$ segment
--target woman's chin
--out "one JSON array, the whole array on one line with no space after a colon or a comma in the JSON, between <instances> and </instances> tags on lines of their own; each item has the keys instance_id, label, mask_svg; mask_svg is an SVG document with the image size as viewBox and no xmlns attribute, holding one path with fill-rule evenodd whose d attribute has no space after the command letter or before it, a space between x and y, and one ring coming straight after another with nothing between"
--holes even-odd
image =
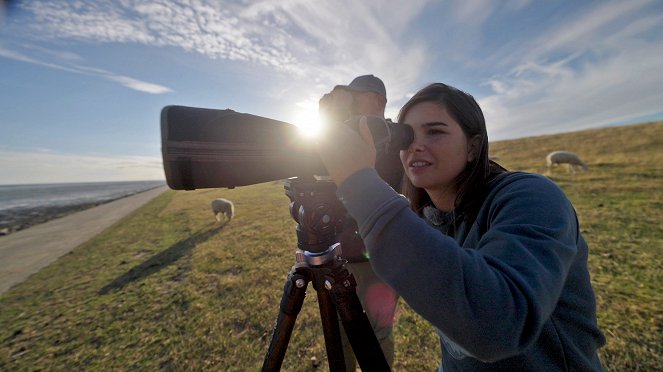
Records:
<instances>
[{"instance_id":1,"label":"woman's chin","mask_svg":"<svg viewBox=\"0 0 663 372\"><path fill-rule=\"evenodd\" d=\"M426 180L418 178L413 178L415 179L411 179L411 183L416 187L419 188L423 188L423 189L427 188L428 185L429 187L429 182L426 182Z\"/></svg>"}]
</instances>

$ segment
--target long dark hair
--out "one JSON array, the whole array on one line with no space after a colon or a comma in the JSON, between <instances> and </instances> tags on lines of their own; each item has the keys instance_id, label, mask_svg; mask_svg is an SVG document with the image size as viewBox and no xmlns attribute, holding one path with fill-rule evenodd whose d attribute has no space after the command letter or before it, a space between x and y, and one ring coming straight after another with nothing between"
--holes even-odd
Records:
<instances>
[{"instance_id":1,"label":"long dark hair","mask_svg":"<svg viewBox=\"0 0 663 372\"><path fill-rule=\"evenodd\" d=\"M468 140L478 137L478 144L474 158L465 168L456 179L456 187L457 193L454 205L454 211L463 213L464 219L474 219L487 194L487 183L498 174L506 172L504 168L490 160L488 154L488 140L485 120L481 109L472 95L451 86L441 83L433 83L418 91L401 109L398 115L398 121L402 124L405 117L410 109L417 104L424 102L432 102L446 109L449 114L458 122ZM407 177L403 177L402 192L410 201L412 209L421 216L425 206L432 204L430 197L424 189L415 187Z\"/></svg>"}]
</instances>

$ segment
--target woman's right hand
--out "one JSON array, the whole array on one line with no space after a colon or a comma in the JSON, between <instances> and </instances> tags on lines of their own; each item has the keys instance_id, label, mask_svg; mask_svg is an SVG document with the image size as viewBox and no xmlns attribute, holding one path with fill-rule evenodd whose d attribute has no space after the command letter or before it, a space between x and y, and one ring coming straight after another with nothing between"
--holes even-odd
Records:
<instances>
[{"instance_id":1,"label":"woman's right hand","mask_svg":"<svg viewBox=\"0 0 663 372\"><path fill-rule=\"evenodd\" d=\"M352 110L353 97L351 92L345 89L338 88L334 88L331 92L324 95L319 101L319 115L321 123L325 125L340 125L351 116Z\"/></svg>"},{"instance_id":2,"label":"woman's right hand","mask_svg":"<svg viewBox=\"0 0 663 372\"><path fill-rule=\"evenodd\" d=\"M341 184L350 176L361 169L374 167L376 160L376 150L371 133L368 127L366 117L362 117L359 122L359 133L353 130L347 126L343 125L334 125L326 127L318 142L318 152L330 176L337 186Z\"/></svg>"}]
</instances>

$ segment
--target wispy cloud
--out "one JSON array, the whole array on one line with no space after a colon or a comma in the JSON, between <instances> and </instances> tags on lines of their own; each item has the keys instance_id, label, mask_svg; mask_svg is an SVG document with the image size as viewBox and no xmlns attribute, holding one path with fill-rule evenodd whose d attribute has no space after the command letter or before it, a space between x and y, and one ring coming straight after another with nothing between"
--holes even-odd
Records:
<instances>
[{"instance_id":1,"label":"wispy cloud","mask_svg":"<svg viewBox=\"0 0 663 372\"><path fill-rule=\"evenodd\" d=\"M638 22L638 18L634 19L633 14L641 10L646 6L652 3L652 0L633 0L631 1L613 1L601 3L596 7L576 15L564 22L559 23L553 28L539 37L535 38L523 49L526 53L524 58L528 60L536 60L549 57L551 54L563 52L568 53L586 52L595 50L618 48L624 39L618 36L633 22Z\"/></svg>"},{"instance_id":2,"label":"wispy cloud","mask_svg":"<svg viewBox=\"0 0 663 372\"><path fill-rule=\"evenodd\" d=\"M468 82L469 86L483 84L493 88L492 94L477 95L489 121L492 139L497 139L598 126L660 112L663 48L659 30L663 15L654 0L612 1L578 5L553 20L545 19L529 33L518 33L518 40L501 40L500 46L489 45L493 40L486 26L508 15L512 20L538 4L528 0L507 0L498 7L491 2L471 0L453 0L442 5L428 0L416 0L406 3L385 0L366 2L351 0L304 1L298 0L246 2L191 0L182 1L126 0L115 2L80 1L66 2L45 0L20 4L34 16L34 22L23 26L34 38L87 42L130 43L174 47L216 59L243 61L265 67L289 79L290 90L298 92L292 105L307 106L318 99L320 93L361 73L374 73L387 82L389 97L388 114L393 115L418 83L456 78L456 70L476 77L477 81ZM131 88L151 93L170 92L169 88L134 78L81 67L80 62L60 63L41 62L28 55L9 56L5 49L5 56L75 72L95 74ZM433 18L427 12L431 9L438 11ZM286 87L273 88L281 94ZM495 51L487 56L485 50Z\"/></svg>"},{"instance_id":3,"label":"wispy cloud","mask_svg":"<svg viewBox=\"0 0 663 372\"><path fill-rule=\"evenodd\" d=\"M483 97L480 101L489 124L489 132L492 139L499 139L576 130L603 126L663 112L663 92L660 88L663 83L663 39L647 37L663 24L663 16L660 12L634 17L634 13L643 10L652 1L642 0L629 2L608 2L571 17L540 35L536 35L523 48L513 51L511 61L504 62L513 66L507 73L495 75L484 83L493 88L494 94Z\"/></svg>"},{"instance_id":4,"label":"wispy cloud","mask_svg":"<svg viewBox=\"0 0 663 372\"><path fill-rule=\"evenodd\" d=\"M134 90L140 91L153 94L160 94L170 92L173 90L162 85L150 83L135 79L129 77L116 75L105 75L109 79L117 82L122 85Z\"/></svg>"},{"instance_id":5,"label":"wispy cloud","mask_svg":"<svg viewBox=\"0 0 663 372\"><path fill-rule=\"evenodd\" d=\"M426 66L426 46L423 39L410 41L405 46L400 39L401 34L427 3L421 0L410 1L405 8L400 2L386 1L358 2L353 0L312 2L297 0L273 2L259 2L246 5L230 1L185 1L179 2L161 1L129 0L112 4L89 1L66 2L52 1L26 2L22 7L34 15L35 21L27 26L31 35L38 40L58 39L94 42L136 43L157 46L172 46L213 58L256 63L325 88L344 82L358 73L376 73L389 83L395 99L403 98L404 88L412 83ZM393 63L397 57L400 63ZM126 79L112 79L120 82Z\"/></svg>"},{"instance_id":6,"label":"wispy cloud","mask_svg":"<svg viewBox=\"0 0 663 372\"><path fill-rule=\"evenodd\" d=\"M161 159L157 157L123 156L94 156L60 153L46 150L36 151L17 151L0 149L0 173L4 175L2 179L2 184L35 183L41 183L62 182L63 178L70 182L89 182L102 180L109 181L142 180L164 179Z\"/></svg>"},{"instance_id":7,"label":"wispy cloud","mask_svg":"<svg viewBox=\"0 0 663 372\"><path fill-rule=\"evenodd\" d=\"M236 6L219 2L189 1L176 2L164 1L127 1L116 3L89 1L66 2L50 1L28 2L23 6L35 16L36 23L30 26L36 36L46 38L101 42L136 43L161 46L175 46L215 58L246 61L254 61L286 70L289 69L293 60L288 49L284 47L287 35L275 28L265 33L266 27L258 24L249 27L232 11Z\"/></svg>"},{"instance_id":8,"label":"wispy cloud","mask_svg":"<svg viewBox=\"0 0 663 372\"><path fill-rule=\"evenodd\" d=\"M35 57L29 56L15 50L6 49L0 46L0 57L6 58L50 68L77 74L89 75L104 78L119 83L128 88L138 91L154 94L159 94L172 92L172 89L162 85L146 82L140 80L99 69L73 64L66 64L50 62L46 62ZM61 53L40 48L42 52L48 52L59 55L65 59L62 63L67 63L67 60L79 60L78 56L72 53Z\"/></svg>"}]
</instances>

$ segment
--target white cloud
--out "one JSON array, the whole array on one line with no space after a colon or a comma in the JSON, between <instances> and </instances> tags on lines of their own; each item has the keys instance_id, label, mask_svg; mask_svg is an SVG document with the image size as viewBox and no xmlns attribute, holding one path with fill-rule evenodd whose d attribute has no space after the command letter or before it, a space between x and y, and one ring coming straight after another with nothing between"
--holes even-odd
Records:
<instances>
[{"instance_id":1,"label":"white cloud","mask_svg":"<svg viewBox=\"0 0 663 372\"><path fill-rule=\"evenodd\" d=\"M520 49L511 51L512 59L503 62L507 65L512 64L513 68L507 73L493 76L484 83L492 88L494 93L479 100L486 116L490 138L494 140L584 129L603 126L663 112L663 92L660 88L663 84L663 41L658 38L646 37L658 28L663 20L663 15L652 13L634 18L634 13L642 9L652 1L634 1L606 3L570 18L564 23L558 24L552 29L534 37Z\"/></svg>"},{"instance_id":2,"label":"white cloud","mask_svg":"<svg viewBox=\"0 0 663 372\"><path fill-rule=\"evenodd\" d=\"M3 57L27 63L33 64L77 74L90 75L100 77L117 82L126 87L135 90L153 94L159 94L173 92L170 88L157 84L146 82L126 76L118 75L108 71L84 66L71 64L67 65L43 61L38 59L13 50L6 49L0 46L0 57ZM41 51L53 54L58 54L63 55L66 60L78 60L81 58L72 53L59 53L56 51L51 51L44 48L40 48Z\"/></svg>"},{"instance_id":3,"label":"white cloud","mask_svg":"<svg viewBox=\"0 0 663 372\"><path fill-rule=\"evenodd\" d=\"M275 28L268 30L258 24L248 25L235 15L232 4L223 4L219 2L189 1L176 3L168 1L127 0L111 5L93 1L64 2L52 1L29 2L23 6L35 15L36 22L30 26L34 35L38 35L40 39L66 39L83 41L133 43L162 46L175 46L215 58L256 62L283 70L290 70L294 61L288 49L283 47L286 35Z\"/></svg>"},{"instance_id":4,"label":"white cloud","mask_svg":"<svg viewBox=\"0 0 663 372\"><path fill-rule=\"evenodd\" d=\"M649 114L661 108L661 65L662 46L658 36L650 37L663 21L659 11L648 12L654 0L612 1L578 6L555 22L544 22L528 39L507 40L498 48L482 48L492 40L482 27L505 13L513 15L537 4L528 0L507 0L499 7L490 2L454 0L445 5L449 12L439 15L442 30L460 30L451 34L436 34L438 25L426 22L423 32L413 32L421 14L432 2L425 0L409 1L405 7L402 2L385 0L366 2L351 0L306 1L298 0L244 2L192 0L175 2L163 0L123 0L113 3L89 1L63 2L46 0L20 4L34 14L35 21L26 26L34 37L81 41L127 43L175 47L214 58L247 62L263 66L288 79L288 86L268 87L263 94L272 94L281 101L312 102L336 84L345 83L358 74L373 73L385 80L389 97L387 116L394 116L403 102L424 78L434 81L455 78L454 63L468 75L485 76L483 83L495 91L481 100L494 139L562 131L602 125ZM95 74L137 90L158 94L172 91L165 86L78 65L45 63L27 56L15 57L30 63L38 63L79 73ZM491 56L480 55L484 49L497 51Z\"/></svg>"},{"instance_id":5,"label":"white cloud","mask_svg":"<svg viewBox=\"0 0 663 372\"><path fill-rule=\"evenodd\" d=\"M426 46L423 40L411 40L404 46L398 38L426 4L426 0L409 1L407 6L391 1L358 2L353 0L312 2L299 0L253 2L246 5L228 1L210 1L194 0L181 2L136 0L124 0L112 5L91 1L64 2L56 1L27 2L21 5L34 15L35 21L27 26L34 37L41 40L57 39L101 42L134 43L159 46L172 46L214 58L250 62L266 66L294 77L310 86L312 81L322 88L345 82L360 73L374 73L387 82L394 99L401 99L405 91L424 69L426 62ZM144 88L144 84L129 84L129 87ZM397 57L400 63L393 63Z\"/></svg>"},{"instance_id":6,"label":"white cloud","mask_svg":"<svg viewBox=\"0 0 663 372\"><path fill-rule=\"evenodd\" d=\"M20 52L13 50L7 49L1 46L0 47L0 57L11 59L18 61L42 66L61 70L74 73L78 72L77 70L69 67L47 62L44 62L35 58L26 55Z\"/></svg>"},{"instance_id":7,"label":"white cloud","mask_svg":"<svg viewBox=\"0 0 663 372\"><path fill-rule=\"evenodd\" d=\"M116 156L112 157L69 154L53 152L47 150L35 151L17 151L0 149L0 174L3 174L2 183L7 184L39 183L70 182L92 182L150 180L159 180L164 179L161 157L134 156Z\"/></svg>"},{"instance_id":8,"label":"white cloud","mask_svg":"<svg viewBox=\"0 0 663 372\"><path fill-rule=\"evenodd\" d=\"M451 0L447 7L453 14L454 21L462 25L466 25L470 24L477 25L481 25L496 12L502 9L510 11L517 11L522 9L530 4L531 0L511 0L501 1L469 0Z\"/></svg>"},{"instance_id":9,"label":"white cloud","mask_svg":"<svg viewBox=\"0 0 663 372\"><path fill-rule=\"evenodd\" d=\"M531 60L546 58L549 54L557 52L572 52L580 50L590 50L615 47L614 39L608 44L605 40L611 39L610 35L617 33L633 21L633 14L649 4L652 0L633 0L631 1L614 1L601 3L596 7L575 16L567 22L563 22L533 41L526 49L527 51L526 59Z\"/></svg>"},{"instance_id":10,"label":"white cloud","mask_svg":"<svg viewBox=\"0 0 663 372\"><path fill-rule=\"evenodd\" d=\"M374 74L382 79L388 87L388 98L387 117L399 110L396 102L402 103L406 93L426 69L430 56L424 35L411 37L405 43L401 40L403 32L409 29L428 1L410 1L405 7L401 2L387 1L377 1L365 2L349 0L343 1L300 1L294 0L275 2L265 1L253 4L241 12L242 19L251 23L264 23L273 28L277 25L288 31L288 46L297 61L297 80L290 81L293 91L313 92L313 97L294 96L292 101L316 100L335 85L349 83L351 79L360 74ZM269 32L270 28L263 30Z\"/></svg>"},{"instance_id":11,"label":"white cloud","mask_svg":"<svg viewBox=\"0 0 663 372\"><path fill-rule=\"evenodd\" d=\"M135 90L153 94L160 94L169 92L173 92L171 89L161 85L145 82L135 79L123 76L118 76L112 75L107 77L111 80L116 81L123 85L127 87Z\"/></svg>"},{"instance_id":12,"label":"white cloud","mask_svg":"<svg viewBox=\"0 0 663 372\"><path fill-rule=\"evenodd\" d=\"M498 2L470 0L454 0L452 5L450 8L454 15L454 19L461 24L466 24L470 23L479 24L483 23L495 10Z\"/></svg>"},{"instance_id":13,"label":"white cloud","mask_svg":"<svg viewBox=\"0 0 663 372\"><path fill-rule=\"evenodd\" d=\"M495 94L479 100L487 118L491 139L511 138L604 126L622 121L663 112L663 89L663 76L660 72L663 65L663 43L659 42L643 48L635 47L627 49L607 60L588 62L578 69L571 67L568 61L542 66L532 64L521 66L512 74L492 84L500 87Z\"/></svg>"}]
</instances>

